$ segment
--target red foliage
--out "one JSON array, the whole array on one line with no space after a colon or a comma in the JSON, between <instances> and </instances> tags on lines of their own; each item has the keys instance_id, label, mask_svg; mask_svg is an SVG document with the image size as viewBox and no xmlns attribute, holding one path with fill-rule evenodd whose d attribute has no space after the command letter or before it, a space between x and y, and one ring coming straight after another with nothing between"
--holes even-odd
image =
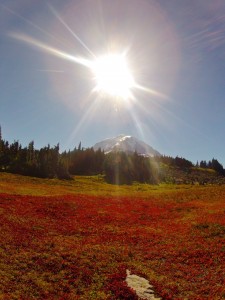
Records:
<instances>
[{"instance_id":1,"label":"red foliage","mask_svg":"<svg viewBox=\"0 0 225 300\"><path fill-rule=\"evenodd\" d=\"M70 195L54 197L37 197L17 195L0 194L0 238L1 242L0 251L1 270L0 277L0 290L2 299L72 299L104 299L137 299L136 295L125 283L126 270L125 265L136 273L140 274L149 280L157 294L165 299L225 299L225 200L211 202L183 199L181 193L179 199L169 200L157 198L99 197L79 195L74 196Z\"/></svg>"},{"instance_id":2,"label":"red foliage","mask_svg":"<svg viewBox=\"0 0 225 300\"><path fill-rule=\"evenodd\" d=\"M128 300L138 300L138 298L134 291L128 287L125 281L126 277L126 268L122 266L119 266L116 273L110 274L108 278L108 282L106 285L106 289L108 289L113 294L110 296L110 300L115 300L119 299L123 300L127 299Z\"/></svg>"}]
</instances>

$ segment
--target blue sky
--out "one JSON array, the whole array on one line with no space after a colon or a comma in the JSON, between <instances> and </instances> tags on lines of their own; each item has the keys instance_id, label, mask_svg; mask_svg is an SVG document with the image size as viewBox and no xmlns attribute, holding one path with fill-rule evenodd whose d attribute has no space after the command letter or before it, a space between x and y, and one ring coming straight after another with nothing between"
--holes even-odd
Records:
<instances>
[{"instance_id":1,"label":"blue sky","mask_svg":"<svg viewBox=\"0 0 225 300\"><path fill-rule=\"evenodd\" d=\"M33 139L37 149L50 143L55 146L59 141L61 150L74 148L81 141L84 147L88 147L103 139L121 134L133 135L145 141L163 154L184 157L194 162L201 159L208 160L216 158L225 166L225 51L225 0L219 0L160 0L156 1L146 0L67 0L63 1L9 0L0 0L0 122L4 139L11 141L18 140L25 146ZM120 53L125 51L135 79L140 85L164 95L163 97L139 90L133 90L134 100L125 102L117 100L110 96L93 93L94 84L93 76L89 70L81 65L57 56L53 53L31 43L29 39L73 56L81 58L92 59L92 54L99 56L111 51ZM26 36L26 42L22 37Z\"/></svg>"}]
</instances>

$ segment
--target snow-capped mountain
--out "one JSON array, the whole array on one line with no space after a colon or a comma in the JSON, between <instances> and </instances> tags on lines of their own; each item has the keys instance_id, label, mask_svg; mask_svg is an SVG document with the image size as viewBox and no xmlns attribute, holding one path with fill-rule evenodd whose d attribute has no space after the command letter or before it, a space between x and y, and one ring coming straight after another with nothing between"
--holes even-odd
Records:
<instances>
[{"instance_id":1,"label":"snow-capped mountain","mask_svg":"<svg viewBox=\"0 0 225 300\"><path fill-rule=\"evenodd\" d=\"M125 135L120 135L118 136L113 138L109 138L100 142L96 143L93 147L96 152L99 149L104 150L105 153L108 153L114 151L135 152L136 152L140 155L151 157L156 156L160 156L161 154L150 146L142 141L134 137Z\"/></svg>"}]
</instances>

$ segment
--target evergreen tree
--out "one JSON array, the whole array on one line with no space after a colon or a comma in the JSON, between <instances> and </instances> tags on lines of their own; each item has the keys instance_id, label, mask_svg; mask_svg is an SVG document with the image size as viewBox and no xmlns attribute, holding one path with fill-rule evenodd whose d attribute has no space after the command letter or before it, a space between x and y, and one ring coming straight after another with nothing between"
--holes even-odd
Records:
<instances>
[{"instance_id":1,"label":"evergreen tree","mask_svg":"<svg viewBox=\"0 0 225 300\"><path fill-rule=\"evenodd\" d=\"M213 158L211 164L213 169L217 172L221 174L225 174L224 173L223 165L218 162L218 160Z\"/></svg>"}]
</instances>

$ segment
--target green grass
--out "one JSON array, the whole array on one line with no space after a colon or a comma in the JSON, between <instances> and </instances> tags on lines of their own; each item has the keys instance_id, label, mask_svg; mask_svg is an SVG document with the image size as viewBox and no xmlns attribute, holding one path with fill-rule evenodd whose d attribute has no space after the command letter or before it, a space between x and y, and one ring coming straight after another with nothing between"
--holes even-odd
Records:
<instances>
[{"instance_id":1,"label":"green grass","mask_svg":"<svg viewBox=\"0 0 225 300\"><path fill-rule=\"evenodd\" d=\"M135 183L132 185L124 185L118 186L106 183L102 175L96 176L77 176L73 177L73 180L45 179L32 177L1 172L0 175L0 193L18 194L22 195L45 196L57 195L76 194L83 194L101 196L116 196L147 197L149 194L157 196L157 195L162 196L163 195L167 196L171 194L182 192L182 193L186 191L188 196L189 191L203 190L208 189L215 189L217 194L221 188L215 185L201 186L178 184L163 184L155 185Z\"/></svg>"},{"instance_id":2,"label":"green grass","mask_svg":"<svg viewBox=\"0 0 225 300\"><path fill-rule=\"evenodd\" d=\"M205 173L209 173L216 174L216 171L214 169L208 168L194 167L193 167L190 169L197 171Z\"/></svg>"}]
</instances>

